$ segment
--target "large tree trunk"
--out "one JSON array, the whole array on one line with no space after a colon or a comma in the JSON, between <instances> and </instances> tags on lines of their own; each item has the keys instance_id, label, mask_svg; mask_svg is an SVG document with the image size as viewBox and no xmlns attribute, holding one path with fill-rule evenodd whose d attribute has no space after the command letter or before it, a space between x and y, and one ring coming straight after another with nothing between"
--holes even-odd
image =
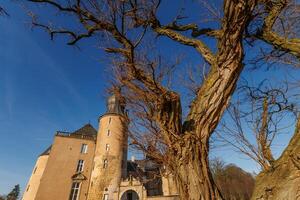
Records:
<instances>
[{"instance_id":1,"label":"large tree trunk","mask_svg":"<svg viewBox=\"0 0 300 200\"><path fill-rule=\"evenodd\" d=\"M175 173L174 173L177 184L178 189L182 200L210 200L223 199L219 191L214 182L209 168L208 155L208 145L203 143L195 138L190 138L184 141L184 146L181 146L181 152L177 154L177 158L174 163Z\"/></svg>"},{"instance_id":2,"label":"large tree trunk","mask_svg":"<svg viewBox=\"0 0 300 200\"><path fill-rule=\"evenodd\" d=\"M288 146L282 154L280 158L275 161L273 167L268 170L264 170L257 176L256 180L255 189L251 200L300 200L300 116L298 120L294 135L290 142Z\"/></svg>"},{"instance_id":3,"label":"large tree trunk","mask_svg":"<svg viewBox=\"0 0 300 200\"><path fill-rule=\"evenodd\" d=\"M223 37L218 40L218 52L211 66L211 69L204 82L197 92L197 95L191 105L190 112L183 126L183 136L177 147L173 148L176 168L172 167L178 184L181 199L188 200L219 200L223 199L216 185L213 180L209 167L208 157L209 149L209 139L219 122L225 109L227 108L231 96L235 90L236 84L243 67L242 61L244 56L242 40L242 36L256 2L257 1L234 1L226 0L224 4L224 20L222 25Z\"/></svg>"}]
</instances>

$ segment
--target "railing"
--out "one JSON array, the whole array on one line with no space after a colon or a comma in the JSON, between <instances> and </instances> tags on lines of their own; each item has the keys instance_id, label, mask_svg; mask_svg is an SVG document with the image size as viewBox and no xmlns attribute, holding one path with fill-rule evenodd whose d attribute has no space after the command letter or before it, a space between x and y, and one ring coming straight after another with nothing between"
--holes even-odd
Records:
<instances>
[{"instance_id":1,"label":"railing","mask_svg":"<svg viewBox=\"0 0 300 200\"><path fill-rule=\"evenodd\" d=\"M76 134L68 132L61 131L57 131L56 134L56 136L70 137L75 138L87 139L94 140L96 139L96 135L86 135Z\"/></svg>"},{"instance_id":2,"label":"railing","mask_svg":"<svg viewBox=\"0 0 300 200\"><path fill-rule=\"evenodd\" d=\"M65 136L70 136L70 132L61 131L57 131L56 134L56 135Z\"/></svg>"}]
</instances>

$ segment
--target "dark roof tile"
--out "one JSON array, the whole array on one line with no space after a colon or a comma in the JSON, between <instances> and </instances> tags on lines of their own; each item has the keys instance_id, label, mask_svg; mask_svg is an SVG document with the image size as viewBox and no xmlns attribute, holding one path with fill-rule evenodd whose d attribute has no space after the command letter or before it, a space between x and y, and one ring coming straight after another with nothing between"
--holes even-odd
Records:
<instances>
[{"instance_id":1,"label":"dark roof tile","mask_svg":"<svg viewBox=\"0 0 300 200\"><path fill-rule=\"evenodd\" d=\"M71 133L72 136L72 134L76 135L91 136L95 136L97 133L96 129L90 124L87 124L85 125L81 128Z\"/></svg>"}]
</instances>

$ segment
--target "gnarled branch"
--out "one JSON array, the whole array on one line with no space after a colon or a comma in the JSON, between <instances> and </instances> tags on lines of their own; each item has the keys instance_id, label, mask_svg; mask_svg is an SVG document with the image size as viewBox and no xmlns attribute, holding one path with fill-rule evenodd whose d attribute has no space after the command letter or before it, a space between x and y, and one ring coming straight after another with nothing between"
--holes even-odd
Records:
<instances>
[{"instance_id":1,"label":"gnarled branch","mask_svg":"<svg viewBox=\"0 0 300 200\"><path fill-rule=\"evenodd\" d=\"M291 54L295 56L299 59L300 59L300 39L298 38L288 38L280 35L273 30L273 26L278 18L282 12L287 6L289 1L287 0L278 0L274 1L267 1L265 4L265 11L266 11L268 15L264 18L264 23L261 30L258 30L258 31L255 36L260 39L272 45L277 49Z\"/></svg>"}]
</instances>

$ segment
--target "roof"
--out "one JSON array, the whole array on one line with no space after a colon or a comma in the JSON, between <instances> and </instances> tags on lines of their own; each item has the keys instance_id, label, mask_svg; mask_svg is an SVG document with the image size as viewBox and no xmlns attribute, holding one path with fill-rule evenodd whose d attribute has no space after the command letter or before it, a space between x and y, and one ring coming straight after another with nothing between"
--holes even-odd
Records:
<instances>
[{"instance_id":1,"label":"roof","mask_svg":"<svg viewBox=\"0 0 300 200\"><path fill-rule=\"evenodd\" d=\"M96 129L90 124L89 123L85 125L79 129L69 134L79 135L88 136L95 136L97 133Z\"/></svg>"},{"instance_id":2,"label":"roof","mask_svg":"<svg viewBox=\"0 0 300 200\"><path fill-rule=\"evenodd\" d=\"M49 155L52 147L52 145L50 145L43 153L38 156Z\"/></svg>"},{"instance_id":3,"label":"roof","mask_svg":"<svg viewBox=\"0 0 300 200\"><path fill-rule=\"evenodd\" d=\"M107 112L105 113L114 114L124 115L125 104L124 99L125 98L120 98L120 97L115 95L114 93L113 95L108 98L107 101Z\"/></svg>"},{"instance_id":4,"label":"roof","mask_svg":"<svg viewBox=\"0 0 300 200\"><path fill-rule=\"evenodd\" d=\"M128 173L132 172L141 171L145 172L148 171L156 171L160 169L161 165L158 164L153 162L153 161L146 159L142 159L144 160L137 160L133 161L127 160L127 171Z\"/></svg>"},{"instance_id":5,"label":"roof","mask_svg":"<svg viewBox=\"0 0 300 200\"><path fill-rule=\"evenodd\" d=\"M127 177L131 176L138 180L143 184L147 191L147 196L158 196L163 194L162 189L161 171L160 170L159 165L150 160L146 159L142 159L144 160L127 161Z\"/></svg>"},{"instance_id":6,"label":"roof","mask_svg":"<svg viewBox=\"0 0 300 200\"><path fill-rule=\"evenodd\" d=\"M97 132L95 128L89 123L79 129L71 133L67 132L58 131L56 135L58 135L68 137L84 138L87 139L92 138L90 139L95 139ZM49 155L52 147L52 145L51 145L42 153L38 156Z\"/></svg>"},{"instance_id":7,"label":"roof","mask_svg":"<svg viewBox=\"0 0 300 200\"><path fill-rule=\"evenodd\" d=\"M79 129L73 132L69 132L57 131L56 136L69 137L83 139L95 140L96 138L97 132L95 128L90 124L88 123Z\"/></svg>"}]
</instances>

